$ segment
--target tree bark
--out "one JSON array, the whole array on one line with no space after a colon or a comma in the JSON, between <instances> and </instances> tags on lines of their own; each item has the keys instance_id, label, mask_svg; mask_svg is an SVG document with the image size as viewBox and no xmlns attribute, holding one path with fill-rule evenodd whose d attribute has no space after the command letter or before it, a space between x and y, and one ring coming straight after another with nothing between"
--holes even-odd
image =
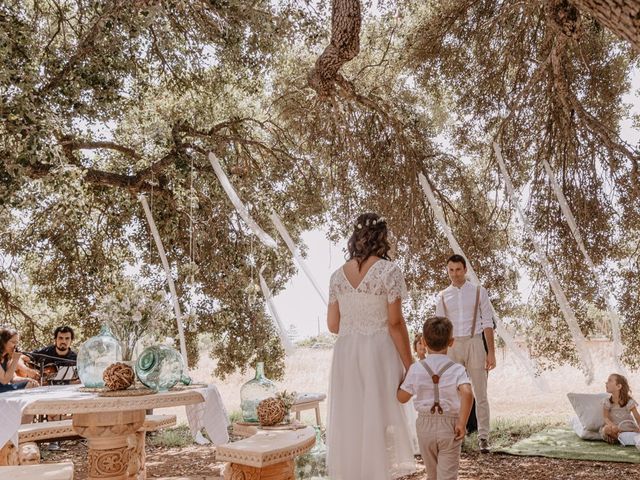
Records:
<instances>
[{"instance_id":1,"label":"tree bark","mask_svg":"<svg viewBox=\"0 0 640 480\"><path fill-rule=\"evenodd\" d=\"M322 97L328 97L334 90L335 82L339 75L339 69L347 62L356 57L359 52L359 39L361 24L361 0L333 0L332 11L332 33L330 43L317 60L313 69L309 72L308 79L309 85Z\"/></svg>"},{"instance_id":2,"label":"tree bark","mask_svg":"<svg viewBox=\"0 0 640 480\"><path fill-rule=\"evenodd\" d=\"M640 53L640 1L634 0L571 0L573 4L585 13L589 14L607 28L620 38L629 41L636 51Z\"/></svg>"}]
</instances>

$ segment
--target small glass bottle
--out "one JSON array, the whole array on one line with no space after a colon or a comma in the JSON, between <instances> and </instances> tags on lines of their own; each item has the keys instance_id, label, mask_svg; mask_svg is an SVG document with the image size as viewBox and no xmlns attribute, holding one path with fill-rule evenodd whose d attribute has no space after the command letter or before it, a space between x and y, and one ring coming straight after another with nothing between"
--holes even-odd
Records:
<instances>
[{"instance_id":1,"label":"small glass bottle","mask_svg":"<svg viewBox=\"0 0 640 480\"><path fill-rule=\"evenodd\" d=\"M256 368L256 373L254 378L243 385L240 390L242 415L245 422L258 422L257 409L257 405L266 398L275 397L277 390L275 384L264 376L264 362L258 362Z\"/></svg>"},{"instance_id":2,"label":"small glass bottle","mask_svg":"<svg viewBox=\"0 0 640 480\"><path fill-rule=\"evenodd\" d=\"M106 368L122 359L121 349L119 341L115 338L106 324L102 326L99 334L86 340L80 347L77 357L77 367L79 378L85 387L96 388L104 387L103 373Z\"/></svg>"}]
</instances>

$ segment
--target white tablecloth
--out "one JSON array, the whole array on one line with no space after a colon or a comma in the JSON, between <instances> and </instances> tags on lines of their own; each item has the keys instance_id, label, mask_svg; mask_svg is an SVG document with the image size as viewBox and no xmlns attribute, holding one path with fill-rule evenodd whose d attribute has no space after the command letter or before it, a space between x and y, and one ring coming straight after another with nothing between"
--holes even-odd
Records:
<instances>
[{"instance_id":1,"label":"white tablecloth","mask_svg":"<svg viewBox=\"0 0 640 480\"><path fill-rule=\"evenodd\" d=\"M21 422L22 413L27 406L39 400L75 400L95 398L95 393L82 392L78 390L79 385L70 385L66 386L51 386L20 390L0 394L0 448L8 441L12 441L14 445L18 446L18 432ZM225 408L217 388L213 384L203 388L193 389L204 397L204 402L186 406L186 411L191 431L194 436L204 428L214 444L228 443L228 419Z\"/></svg>"},{"instance_id":2,"label":"white tablecloth","mask_svg":"<svg viewBox=\"0 0 640 480\"><path fill-rule=\"evenodd\" d=\"M202 441L201 435L198 435L204 427L213 444L223 444L229 442L228 429L229 422L228 416L218 389L213 385L209 385L208 387L196 390L204 396L204 402L185 406L187 417L192 435L198 443L208 443Z\"/></svg>"}]
</instances>

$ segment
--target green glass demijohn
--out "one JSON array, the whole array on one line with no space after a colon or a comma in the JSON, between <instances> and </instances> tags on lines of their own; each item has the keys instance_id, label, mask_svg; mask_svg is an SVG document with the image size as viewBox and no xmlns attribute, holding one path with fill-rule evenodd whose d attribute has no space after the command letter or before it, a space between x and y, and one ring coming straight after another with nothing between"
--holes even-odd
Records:
<instances>
[{"instance_id":1,"label":"green glass demijohn","mask_svg":"<svg viewBox=\"0 0 640 480\"><path fill-rule=\"evenodd\" d=\"M322 439L321 432L319 427L314 427L316 431L316 439L314 447L308 452L297 457L295 461L295 476L296 480L303 480L307 479L311 480L328 478L328 474L326 464L326 459L327 449Z\"/></svg>"},{"instance_id":2,"label":"green glass demijohn","mask_svg":"<svg viewBox=\"0 0 640 480\"><path fill-rule=\"evenodd\" d=\"M135 364L135 371L138 378L142 384L151 389L157 391L167 391L179 382L189 385L192 381L185 373L184 363L181 355L173 348L163 345L154 345L146 348L139 356Z\"/></svg>"},{"instance_id":3,"label":"green glass demijohn","mask_svg":"<svg viewBox=\"0 0 640 480\"><path fill-rule=\"evenodd\" d=\"M242 415L245 422L258 422L257 409L257 405L264 399L276 396L277 390L275 384L264 376L264 362L257 362L255 377L251 380L247 382L242 386L240 391Z\"/></svg>"},{"instance_id":4,"label":"green glass demijohn","mask_svg":"<svg viewBox=\"0 0 640 480\"><path fill-rule=\"evenodd\" d=\"M80 347L77 357L77 367L79 378L85 387L96 388L104 387L103 373L106 368L112 364L121 360L122 356L120 344L118 340L114 337L107 325L103 325L99 334L86 340Z\"/></svg>"}]
</instances>

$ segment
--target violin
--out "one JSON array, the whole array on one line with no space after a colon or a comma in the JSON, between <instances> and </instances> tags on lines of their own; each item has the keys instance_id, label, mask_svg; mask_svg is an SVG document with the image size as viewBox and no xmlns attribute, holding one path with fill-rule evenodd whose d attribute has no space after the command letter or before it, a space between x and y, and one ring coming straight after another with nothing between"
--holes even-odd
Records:
<instances>
[{"instance_id":1,"label":"violin","mask_svg":"<svg viewBox=\"0 0 640 480\"><path fill-rule=\"evenodd\" d=\"M23 352L22 359L27 368L26 372L23 368L18 367L16 371L19 375L36 380L43 386L50 385L51 379L55 378L59 368L53 363L46 363L46 364L37 362L34 358Z\"/></svg>"}]
</instances>

